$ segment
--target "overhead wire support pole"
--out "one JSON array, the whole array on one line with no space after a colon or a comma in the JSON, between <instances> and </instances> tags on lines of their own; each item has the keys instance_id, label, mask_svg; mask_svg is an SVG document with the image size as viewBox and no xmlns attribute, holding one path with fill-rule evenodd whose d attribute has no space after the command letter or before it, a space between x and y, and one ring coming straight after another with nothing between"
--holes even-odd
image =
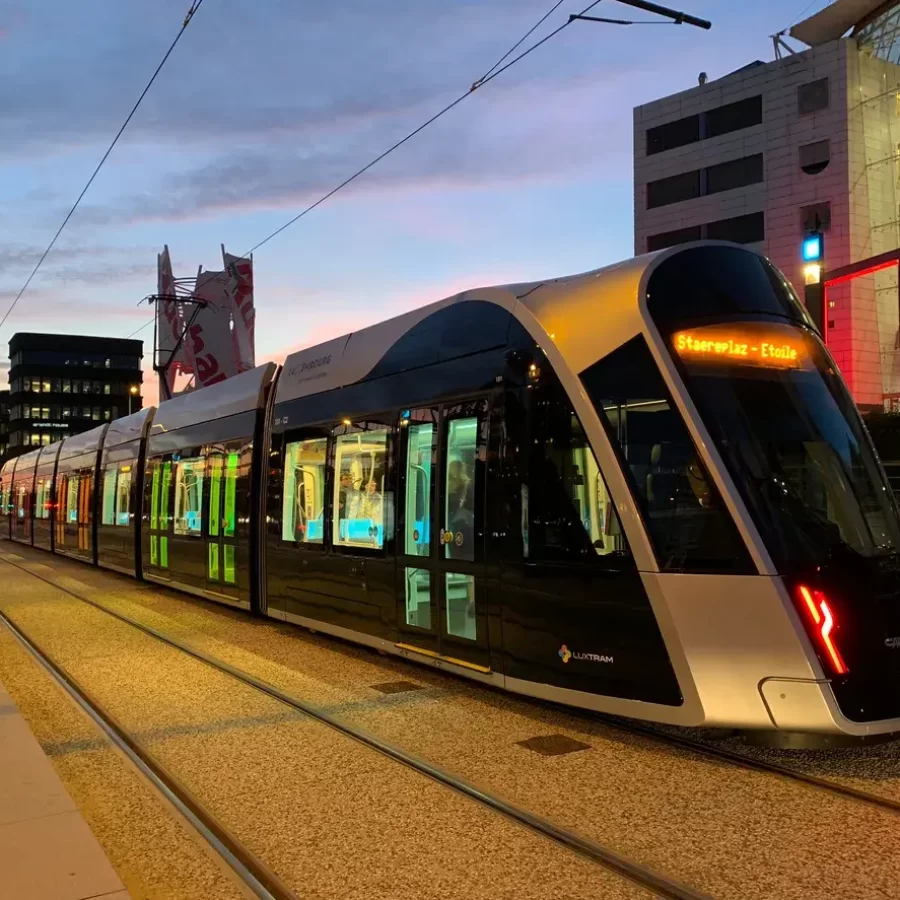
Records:
<instances>
[{"instance_id":1,"label":"overhead wire support pole","mask_svg":"<svg viewBox=\"0 0 900 900\"><path fill-rule=\"evenodd\" d=\"M616 0L616 2L650 13L672 19L675 24L688 24L708 31L713 26L710 21L644 0ZM570 20L583 20L610 23L610 20L595 18L581 14L570 15ZM613 21L612 24L627 24Z\"/></svg>"}]
</instances>

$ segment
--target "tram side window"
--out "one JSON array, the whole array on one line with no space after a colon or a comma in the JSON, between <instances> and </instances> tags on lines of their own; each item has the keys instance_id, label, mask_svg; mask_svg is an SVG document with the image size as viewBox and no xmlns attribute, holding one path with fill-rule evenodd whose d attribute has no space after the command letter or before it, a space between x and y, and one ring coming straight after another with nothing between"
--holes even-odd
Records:
<instances>
[{"instance_id":1,"label":"tram side window","mask_svg":"<svg viewBox=\"0 0 900 900\"><path fill-rule=\"evenodd\" d=\"M327 438L317 438L292 442L286 444L283 488L282 537L284 541L311 544L322 544L324 539L324 509L327 463Z\"/></svg>"},{"instance_id":2,"label":"tram side window","mask_svg":"<svg viewBox=\"0 0 900 900\"><path fill-rule=\"evenodd\" d=\"M124 465L119 468L116 486L116 495L114 515L114 519L116 526L130 526L130 499L132 479L132 465Z\"/></svg>"},{"instance_id":3,"label":"tram side window","mask_svg":"<svg viewBox=\"0 0 900 900\"><path fill-rule=\"evenodd\" d=\"M101 525L115 525L115 497L117 474L117 465L108 465L104 471L103 477L102 496Z\"/></svg>"},{"instance_id":4,"label":"tram side window","mask_svg":"<svg viewBox=\"0 0 900 900\"><path fill-rule=\"evenodd\" d=\"M175 500L174 533L178 535L202 535L202 509L205 466L203 457L196 457L177 461L175 469Z\"/></svg>"},{"instance_id":5,"label":"tram side window","mask_svg":"<svg viewBox=\"0 0 900 900\"><path fill-rule=\"evenodd\" d=\"M581 379L596 410L605 424L627 467L662 569L681 571L755 571L744 544L707 471L643 338L638 336L581 373Z\"/></svg>"},{"instance_id":6,"label":"tram side window","mask_svg":"<svg viewBox=\"0 0 900 900\"><path fill-rule=\"evenodd\" d=\"M66 482L67 487L66 506L66 522L73 524L77 524L78 520L78 510L79 486L80 476L73 474L67 477Z\"/></svg>"},{"instance_id":7,"label":"tram side window","mask_svg":"<svg viewBox=\"0 0 900 900\"><path fill-rule=\"evenodd\" d=\"M27 491L25 486L21 486L18 490L17 514L19 519L24 519L26 515Z\"/></svg>"},{"instance_id":8,"label":"tram side window","mask_svg":"<svg viewBox=\"0 0 900 900\"><path fill-rule=\"evenodd\" d=\"M37 483L35 513L35 518L40 519L49 519L50 515L50 479L46 478L39 478Z\"/></svg>"},{"instance_id":9,"label":"tram side window","mask_svg":"<svg viewBox=\"0 0 900 900\"><path fill-rule=\"evenodd\" d=\"M389 438L388 427L376 426L369 430L336 436L333 542L335 546L381 550L384 546L391 496L387 486Z\"/></svg>"},{"instance_id":10,"label":"tram side window","mask_svg":"<svg viewBox=\"0 0 900 900\"><path fill-rule=\"evenodd\" d=\"M532 432L528 485L523 492L524 555L531 560L559 561L611 557L618 561L631 555L621 524L592 449L565 391L551 373L545 373L541 384L530 393Z\"/></svg>"}]
</instances>

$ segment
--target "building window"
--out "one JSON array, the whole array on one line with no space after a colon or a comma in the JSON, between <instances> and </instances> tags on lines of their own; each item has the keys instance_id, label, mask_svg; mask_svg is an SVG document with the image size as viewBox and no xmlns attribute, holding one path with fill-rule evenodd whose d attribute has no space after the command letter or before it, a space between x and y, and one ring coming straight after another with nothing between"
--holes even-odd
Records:
<instances>
[{"instance_id":1,"label":"building window","mask_svg":"<svg viewBox=\"0 0 900 900\"><path fill-rule=\"evenodd\" d=\"M700 169L688 172L647 183L647 209L652 209L695 198L701 195Z\"/></svg>"},{"instance_id":2,"label":"building window","mask_svg":"<svg viewBox=\"0 0 900 900\"><path fill-rule=\"evenodd\" d=\"M283 541L311 544L322 544L324 539L324 509L326 480L327 438L318 438L287 443L285 458L283 493L282 537Z\"/></svg>"},{"instance_id":3,"label":"building window","mask_svg":"<svg viewBox=\"0 0 900 900\"><path fill-rule=\"evenodd\" d=\"M704 113L705 124L704 133L704 138L711 138L758 125L762 123L762 96L759 95L715 108Z\"/></svg>"},{"instance_id":4,"label":"building window","mask_svg":"<svg viewBox=\"0 0 900 900\"><path fill-rule=\"evenodd\" d=\"M827 201L802 207L800 211L800 219L801 233L805 233L816 230L826 231L830 229L831 221L831 211L830 202Z\"/></svg>"},{"instance_id":5,"label":"building window","mask_svg":"<svg viewBox=\"0 0 900 900\"><path fill-rule=\"evenodd\" d=\"M92 407L92 419L95 421L100 421L101 417L101 411L99 407Z\"/></svg>"},{"instance_id":6,"label":"building window","mask_svg":"<svg viewBox=\"0 0 900 900\"><path fill-rule=\"evenodd\" d=\"M830 100L829 78L825 77L799 86L797 90L798 109L799 115L806 115L829 108Z\"/></svg>"},{"instance_id":7,"label":"building window","mask_svg":"<svg viewBox=\"0 0 900 900\"><path fill-rule=\"evenodd\" d=\"M704 239L729 241L742 244L758 243L765 239L765 228L764 213L760 212L715 221L697 226L693 226L648 236L647 241L647 251L652 252L692 241Z\"/></svg>"},{"instance_id":8,"label":"building window","mask_svg":"<svg viewBox=\"0 0 900 900\"><path fill-rule=\"evenodd\" d=\"M751 156L745 157L711 166L706 169L706 194L713 194L734 189L763 181L763 157L761 153Z\"/></svg>"},{"instance_id":9,"label":"building window","mask_svg":"<svg viewBox=\"0 0 900 900\"><path fill-rule=\"evenodd\" d=\"M691 226L653 235L648 236L647 241L647 251L651 252L663 249L680 244L701 239L701 230L700 226Z\"/></svg>"},{"instance_id":10,"label":"building window","mask_svg":"<svg viewBox=\"0 0 900 900\"><path fill-rule=\"evenodd\" d=\"M650 155L690 144L700 140L700 115L694 115L651 128L646 130L646 154Z\"/></svg>"},{"instance_id":11,"label":"building window","mask_svg":"<svg viewBox=\"0 0 900 900\"><path fill-rule=\"evenodd\" d=\"M110 383L105 383L103 386L103 393L106 395L110 395L112 386Z\"/></svg>"},{"instance_id":12,"label":"building window","mask_svg":"<svg viewBox=\"0 0 900 900\"><path fill-rule=\"evenodd\" d=\"M341 435L336 438L333 544L337 546L382 550L385 538L385 497L389 435L387 427L375 425L371 430Z\"/></svg>"},{"instance_id":13,"label":"building window","mask_svg":"<svg viewBox=\"0 0 900 900\"><path fill-rule=\"evenodd\" d=\"M705 238L713 240L725 240L742 244L758 243L765 239L765 225L763 212L759 212L712 222L705 226Z\"/></svg>"},{"instance_id":14,"label":"building window","mask_svg":"<svg viewBox=\"0 0 900 900\"><path fill-rule=\"evenodd\" d=\"M826 139L803 145L799 147L799 162L801 170L806 174L811 175L818 174L826 168L830 161L830 140Z\"/></svg>"}]
</instances>

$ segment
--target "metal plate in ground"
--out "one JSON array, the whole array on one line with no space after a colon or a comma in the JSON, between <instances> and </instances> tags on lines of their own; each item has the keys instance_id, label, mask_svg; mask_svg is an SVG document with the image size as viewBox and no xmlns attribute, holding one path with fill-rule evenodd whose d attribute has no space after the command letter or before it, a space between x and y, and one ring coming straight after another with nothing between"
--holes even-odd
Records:
<instances>
[{"instance_id":1,"label":"metal plate in ground","mask_svg":"<svg viewBox=\"0 0 900 900\"><path fill-rule=\"evenodd\" d=\"M561 734L538 736L517 743L521 746L545 756L554 756L563 755L581 750L590 749L590 745Z\"/></svg>"}]
</instances>

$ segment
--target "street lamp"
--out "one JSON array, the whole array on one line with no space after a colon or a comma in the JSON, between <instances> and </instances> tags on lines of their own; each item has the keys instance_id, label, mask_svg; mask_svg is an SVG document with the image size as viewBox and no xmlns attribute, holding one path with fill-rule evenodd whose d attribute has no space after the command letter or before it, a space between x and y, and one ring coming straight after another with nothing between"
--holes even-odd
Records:
<instances>
[{"instance_id":1,"label":"street lamp","mask_svg":"<svg viewBox=\"0 0 900 900\"><path fill-rule=\"evenodd\" d=\"M131 385L129 388L129 415L133 414L132 413L132 408L133 398L138 395L139 391L139 387L136 385Z\"/></svg>"}]
</instances>

